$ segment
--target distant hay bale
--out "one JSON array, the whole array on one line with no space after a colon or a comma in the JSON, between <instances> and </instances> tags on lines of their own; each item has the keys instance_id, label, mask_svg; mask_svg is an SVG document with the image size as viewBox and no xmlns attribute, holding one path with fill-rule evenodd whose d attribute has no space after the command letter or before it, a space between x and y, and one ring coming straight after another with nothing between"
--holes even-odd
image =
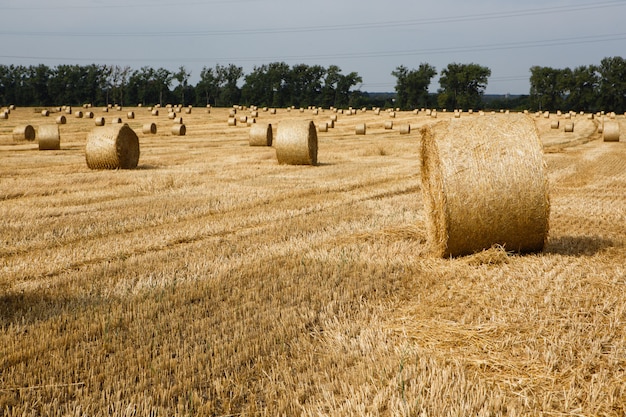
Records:
<instances>
[{"instance_id":1,"label":"distant hay bale","mask_svg":"<svg viewBox=\"0 0 626 417\"><path fill-rule=\"evenodd\" d=\"M269 111L270 114L275 115L276 113L276 108L271 108Z\"/></svg>"},{"instance_id":2,"label":"distant hay bale","mask_svg":"<svg viewBox=\"0 0 626 417\"><path fill-rule=\"evenodd\" d=\"M229 117L236 117L237 110L234 108L229 110Z\"/></svg>"},{"instance_id":3,"label":"distant hay bale","mask_svg":"<svg viewBox=\"0 0 626 417\"><path fill-rule=\"evenodd\" d=\"M39 150L56 150L60 149L60 139L59 128L57 124L52 125L42 125L38 127L38 142Z\"/></svg>"},{"instance_id":4,"label":"distant hay bale","mask_svg":"<svg viewBox=\"0 0 626 417\"><path fill-rule=\"evenodd\" d=\"M41 115L45 117L48 117L50 114L49 110L45 109L47 110L42 110Z\"/></svg>"},{"instance_id":5,"label":"distant hay bale","mask_svg":"<svg viewBox=\"0 0 626 417\"><path fill-rule=\"evenodd\" d=\"M389 120L384 122L384 129L387 130L392 130L393 128L393 121Z\"/></svg>"},{"instance_id":6,"label":"distant hay bale","mask_svg":"<svg viewBox=\"0 0 626 417\"><path fill-rule=\"evenodd\" d=\"M177 117L173 119L173 123L178 124L183 124L183 118L181 117Z\"/></svg>"},{"instance_id":7,"label":"distant hay bale","mask_svg":"<svg viewBox=\"0 0 626 417\"><path fill-rule=\"evenodd\" d=\"M155 109L152 110L151 113L152 116L158 116L159 114L159 110L155 108Z\"/></svg>"},{"instance_id":8,"label":"distant hay bale","mask_svg":"<svg viewBox=\"0 0 626 417\"><path fill-rule=\"evenodd\" d=\"M389 117L394 118L396 117L396 112L394 111L392 111L388 113Z\"/></svg>"},{"instance_id":9,"label":"distant hay bale","mask_svg":"<svg viewBox=\"0 0 626 417\"><path fill-rule=\"evenodd\" d=\"M425 208L430 249L434 255L443 257L467 255L498 245L503 246L507 251L530 252L542 250L548 233L549 201L546 176L544 169L542 146L532 119L520 114L511 115L506 118L487 115L478 119L461 119L422 128L421 155L422 190Z\"/></svg>"},{"instance_id":10,"label":"distant hay bale","mask_svg":"<svg viewBox=\"0 0 626 417\"><path fill-rule=\"evenodd\" d=\"M574 131L574 123L570 122L566 123L565 122L564 128L564 132L570 133Z\"/></svg>"},{"instance_id":11,"label":"distant hay bale","mask_svg":"<svg viewBox=\"0 0 626 417\"><path fill-rule=\"evenodd\" d=\"M154 123L145 123L142 128L142 132L145 134L156 134L157 132L157 125Z\"/></svg>"},{"instance_id":12,"label":"distant hay bale","mask_svg":"<svg viewBox=\"0 0 626 417\"><path fill-rule=\"evenodd\" d=\"M553 120L551 123L551 129L558 129L560 124L559 121L560 120Z\"/></svg>"},{"instance_id":13,"label":"distant hay bale","mask_svg":"<svg viewBox=\"0 0 626 417\"><path fill-rule=\"evenodd\" d=\"M256 119L251 117L248 118L246 124L247 122L248 127L253 126L251 125L256 124Z\"/></svg>"},{"instance_id":14,"label":"distant hay bale","mask_svg":"<svg viewBox=\"0 0 626 417\"><path fill-rule=\"evenodd\" d=\"M103 117L97 117L95 120L95 125L98 126L104 126L105 124L105 118Z\"/></svg>"},{"instance_id":15,"label":"distant hay bale","mask_svg":"<svg viewBox=\"0 0 626 417\"><path fill-rule=\"evenodd\" d=\"M410 134L411 129L411 125L407 123L407 124L400 126L399 132L401 133L399 134Z\"/></svg>"},{"instance_id":16,"label":"distant hay bale","mask_svg":"<svg viewBox=\"0 0 626 417\"><path fill-rule=\"evenodd\" d=\"M328 128L334 128L335 126L335 121L331 119L327 122Z\"/></svg>"},{"instance_id":17,"label":"distant hay bale","mask_svg":"<svg viewBox=\"0 0 626 417\"><path fill-rule=\"evenodd\" d=\"M74 112L75 117L78 118L83 118L83 112L79 110L79 111Z\"/></svg>"},{"instance_id":18,"label":"distant hay bale","mask_svg":"<svg viewBox=\"0 0 626 417\"><path fill-rule=\"evenodd\" d=\"M312 120L289 120L280 122L274 144L276 151L277 159L279 164L300 165L317 165L318 140L315 126Z\"/></svg>"},{"instance_id":19,"label":"distant hay bale","mask_svg":"<svg viewBox=\"0 0 626 417\"><path fill-rule=\"evenodd\" d=\"M255 124L250 128L249 137L249 146L272 146L273 139L272 124Z\"/></svg>"},{"instance_id":20,"label":"distant hay bale","mask_svg":"<svg viewBox=\"0 0 626 417\"><path fill-rule=\"evenodd\" d=\"M327 132L328 130L328 122L319 122L317 126L319 132Z\"/></svg>"},{"instance_id":21,"label":"distant hay bale","mask_svg":"<svg viewBox=\"0 0 626 417\"><path fill-rule=\"evenodd\" d=\"M120 124L122 123L122 119L118 117L113 117L111 123L114 124Z\"/></svg>"},{"instance_id":22,"label":"distant hay bale","mask_svg":"<svg viewBox=\"0 0 626 417\"><path fill-rule=\"evenodd\" d=\"M182 124L174 124L171 128L171 134L175 136L185 136L186 134L186 127L185 125L181 123Z\"/></svg>"},{"instance_id":23,"label":"distant hay bale","mask_svg":"<svg viewBox=\"0 0 626 417\"><path fill-rule=\"evenodd\" d=\"M126 124L116 124L103 127L97 127L90 132L87 137L85 152L87 165L91 169L129 169L136 168L139 158L140 153L138 135Z\"/></svg>"},{"instance_id":24,"label":"distant hay bale","mask_svg":"<svg viewBox=\"0 0 626 417\"><path fill-rule=\"evenodd\" d=\"M192 108L191 107L187 107L186 109L185 107L185 114L191 114L192 110Z\"/></svg>"},{"instance_id":25,"label":"distant hay bale","mask_svg":"<svg viewBox=\"0 0 626 417\"><path fill-rule=\"evenodd\" d=\"M229 117L228 120L228 126L236 126L237 122L237 119L234 117Z\"/></svg>"},{"instance_id":26,"label":"distant hay bale","mask_svg":"<svg viewBox=\"0 0 626 417\"><path fill-rule=\"evenodd\" d=\"M601 121L597 128L597 132L599 133L603 133L604 127L604 123L605 122Z\"/></svg>"},{"instance_id":27,"label":"distant hay bale","mask_svg":"<svg viewBox=\"0 0 626 417\"><path fill-rule=\"evenodd\" d=\"M109 108L107 107L103 107L102 112L108 112L109 110Z\"/></svg>"},{"instance_id":28,"label":"distant hay bale","mask_svg":"<svg viewBox=\"0 0 626 417\"><path fill-rule=\"evenodd\" d=\"M366 124L363 123L361 124L356 125L355 131L356 135L365 135L366 133Z\"/></svg>"},{"instance_id":29,"label":"distant hay bale","mask_svg":"<svg viewBox=\"0 0 626 417\"><path fill-rule=\"evenodd\" d=\"M250 116L254 118L258 117L258 111L256 110L254 110L250 112Z\"/></svg>"},{"instance_id":30,"label":"distant hay bale","mask_svg":"<svg viewBox=\"0 0 626 417\"><path fill-rule=\"evenodd\" d=\"M21 126L14 127L12 134L14 140L22 140L33 141L35 138L35 130L32 125L25 125Z\"/></svg>"},{"instance_id":31,"label":"distant hay bale","mask_svg":"<svg viewBox=\"0 0 626 417\"><path fill-rule=\"evenodd\" d=\"M127 118L129 119L133 119L135 118L135 114L134 111L129 111L127 114Z\"/></svg>"},{"instance_id":32,"label":"distant hay bale","mask_svg":"<svg viewBox=\"0 0 626 417\"><path fill-rule=\"evenodd\" d=\"M88 111L84 113L84 117L87 118L92 119L94 117L94 113L90 111Z\"/></svg>"},{"instance_id":33,"label":"distant hay bale","mask_svg":"<svg viewBox=\"0 0 626 417\"><path fill-rule=\"evenodd\" d=\"M8 119L9 117L9 113L7 111L3 111L1 112L0 113L0 119Z\"/></svg>"},{"instance_id":34,"label":"distant hay bale","mask_svg":"<svg viewBox=\"0 0 626 417\"><path fill-rule=\"evenodd\" d=\"M608 121L604 123L603 134L603 142L619 142L620 138L620 130L618 122L612 121Z\"/></svg>"},{"instance_id":35,"label":"distant hay bale","mask_svg":"<svg viewBox=\"0 0 626 417\"><path fill-rule=\"evenodd\" d=\"M239 122L242 123L246 123L248 118L246 117L248 116L243 115L239 117Z\"/></svg>"},{"instance_id":36,"label":"distant hay bale","mask_svg":"<svg viewBox=\"0 0 626 417\"><path fill-rule=\"evenodd\" d=\"M168 112L168 118L172 120L176 118L176 113L174 112Z\"/></svg>"},{"instance_id":37,"label":"distant hay bale","mask_svg":"<svg viewBox=\"0 0 626 417\"><path fill-rule=\"evenodd\" d=\"M71 106L67 106L65 109L66 114L72 114L72 110Z\"/></svg>"},{"instance_id":38,"label":"distant hay bale","mask_svg":"<svg viewBox=\"0 0 626 417\"><path fill-rule=\"evenodd\" d=\"M61 115L56 118L56 123L59 124L66 124L66 117L63 115Z\"/></svg>"}]
</instances>

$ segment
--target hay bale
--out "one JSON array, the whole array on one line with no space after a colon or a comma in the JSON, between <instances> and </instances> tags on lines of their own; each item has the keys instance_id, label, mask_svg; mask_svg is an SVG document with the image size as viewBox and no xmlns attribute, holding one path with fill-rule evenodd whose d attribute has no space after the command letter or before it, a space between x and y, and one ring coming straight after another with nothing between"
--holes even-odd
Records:
<instances>
[{"instance_id":1,"label":"hay bale","mask_svg":"<svg viewBox=\"0 0 626 417\"><path fill-rule=\"evenodd\" d=\"M564 132L568 133L572 133L574 130L574 123L572 122L567 122L569 123L565 123L564 128Z\"/></svg>"},{"instance_id":2,"label":"hay bale","mask_svg":"<svg viewBox=\"0 0 626 417\"><path fill-rule=\"evenodd\" d=\"M145 123L142 128L142 132L145 134L156 134L157 132L157 125L154 123Z\"/></svg>"},{"instance_id":3,"label":"hay bale","mask_svg":"<svg viewBox=\"0 0 626 417\"><path fill-rule=\"evenodd\" d=\"M61 115L56 118L56 124L66 124L66 117L63 115Z\"/></svg>"},{"instance_id":4,"label":"hay bale","mask_svg":"<svg viewBox=\"0 0 626 417\"><path fill-rule=\"evenodd\" d=\"M335 121L331 119L327 122L328 126L328 128L334 128L335 126Z\"/></svg>"},{"instance_id":5,"label":"hay bale","mask_svg":"<svg viewBox=\"0 0 626 417\"><path fill-rule=\"evenodd\" d=\"M366 124L363 123L361 124L356 125L355 131L356 135L365 135L366 133Z\"/></svg>"},{"instance_id":6,"label":"hay bale","mask_svg":"<svg viewBox=\"0 0 626 417\"><path fill-rule=\"evenodd\" d=\"M620 138L620 130L618 122L612 121L605 121L603 129L603 142L619 142Z\"/></svg>"},{"instance_id":7,"label":"hay bale","mask_svg":"<svg viewBox=\"0 0 626 417\"><path fill-rule=\"evenodd\" d=\"M389 120L384 122L384 129L387 130L392 130L393 128L393 121Z\"/></svg>"},{"instance_id":8,"label":"hay bale","mask_svg":"<svg viewBox=\"0 0 626 417\"><path fill-rule=\"evenodd\" d=\"M236 126L237 124L237 119L234 117L229 117L228 120L228 126Z\"/></svg>"},{"instance_id":9,"label":"hay bale","mask_svg":"<svg viewBox=\"0 0 626 417\"><path fill-rule=\"evenodd\" d=\"M9 112L7 111L3 111L1 112L0 113L0 119L8 119L9 115Z\"/></svg>"},{"instance_id":10,"label":"hay bale","mask_svg":"<svg viewBox=\"0 0 626 417\"><path fill-rule=\"evenodd\" d=\"M122 123L122 119L118 117L114 117L116 118L113 118L111 123L114 124L120 124Z\"/></svg>"},{"instance_id":11,"label":"hay bale","mask_svg":"<svg viewBox=\"0 0 626 417\"><path fill-rule=\"evenodd\" d=\"M38 127L38 140L39 150L56 150L60 149L60 138L59 129L58 125L54 124L55 125L42 125Z\"/></svg>"},{"instance_id":12,"label":"hay bale","mask_svg":"<svg viewBox=\"0 0 626 417\"><path fill-rule=\"evenodd\" d=\"M97 117L95 120L95 125L98 126L104 126L105 124L105 118L103 117Z\"/></svg>"},{"instance_id":13,"label":"hay bale","mask_svg":"<svg viewBox=\"0 0 626 417\"><path fill-rule=\"evenodd\" d=\"M559 121L560 120L553 120L551 123L551 129L558 129L560 124Z\"/></svg>"},{"instance_id":14,"label":"hay bale","mask_svg":"<svg viewBox=\"0 0 626 417\"><path fill-rule=\"evenodd\" d=\"M22 140L33 141L35 138L35 131L32 125L25 125L23 126L19 126L15 127L12 133L13 139L17 141Z\"/></svg>"},{"instance_id":15,"label":"hay bale","mask_svg":"<svg viewBox=\"0 0 626 417\"><path fill-rule=\"evenodd\" d=\"M548 233L549 201L546 176L544 168L542 147L533 120L521 113L505 117L487 115L478 119L461 119L422 128L421 155L422 189L426 215L430 250L434 255L445 257L466 255L499 245L503 246L507 251L530 252L542 250Z\"/></svg>"},{"instance_id":16,"label":"hay bale","mask_svg":"<svg viewBox=\"0 0 626 417\"><path fill-rule=\"evenodd\" d=\"M274 144L276 151L277 159L279 164L300 165L317 165L317 160L318 142L316 129L312 120L291 120L287 121L282 121L278 126L276 138Z\"/></svg>"},{"instance_id":17,"label":"hay bale","mask_svg":"<svg viewBox=\"0 0 626 417\"><path fill-rule=\"evenodd\" d=\"M181 117L177 117L173 119L173 123L176 124L183 124L183 118Z\"/></svg>"},{"instance_id":18,"label":"hay bale","mask_svg":"<svg viewBox=\"0 0 626 417\"><path fill-rule=\"evenodd\" d=\"M140 153L138 135L126 124L117 124L108 126L95 128L87 135L86 147L85 151L87 166L91 169L131 169L137 166Z\"/></svg>"},{"instance_id":19,"label":"hay bale","mask_svg":"<svg viewBox=\"0 0 626 417\"><path fill-rule=\"evenodd\" d=\"M85 112L84 117L87 118L92 119L94 117L94 113L90 111L86 111L88 112Z\"/></svg>"},{"instance_id":20,"label":"hay bale","mask_svg":"<svg viewBox=\"0 0 626 417\"><path fill-rule=\"evenodd\" d=\"M328 130L328 122L319 122L317 126L319 132L327 132Z\"/></svg>"},{"instance_id":21,"label":"hay bale","mask_svg":"<svg viewBox=\"0 0 626 417\"><path fill-rule=\"evenodd\" d=\"M83 118L83 112L79 110L79 111L74 112L75 117L78 118Z\"/></svg>"},{"instance_id":22,"label":"hay bale","mask_svg":"<svg viewBox=\"0 0 626 417\"><path fill-rule=\"evenodd\" d=\"M47 110L42 110L41 115L44 117L48 117L50 114L49 110L45 109Z\"/></svg>"},{"instance_id":23,"label":"hay bale","mask_svg":"<svg viewBox=\"0 0 626 417\"><path fill-rule=\"evenodd\" d=\"M186 134L186 127L184 124L180 123L181 124L174 124L171 128L171 134L174 136L185 136Z\"/></svg>"},{"instance_id":24,"label":"hay bale","mask_svg":"<svg viewBox=\"0 0 626 417\"><path fill-rule=\"evenodd\" d=\"M135 118L135 114L134 111L131 111L127 113L127 118L129 119L133 119Z\"/></svg>"},{"instance_id":25,"label":"hay bale","mask_svg":"<svg viewBox=\"0 0 626 417\"><path fill-rule=\"evenodd\" d=\"M239 117L239 122L242 123L246 123L248 118L247 117L246 115L243 115Z\"/></svg>"},{"instance_id":26,"label":"hay bale","mask_svg":"<svg viewBox=\"0 0 626 417\"><path fill-rule=\"evenodd\" d=\"M159 114L159 110L155 108L155 109L152 110L151 113L152 116L158 116Z\"/></svg>"},{"instance_id":27,"label":"hay bale","mask_svg":"<svg viewBox=\"0 0 626 417\"><path fill-rule=\"evenodd\" d=\"M399 129L400 134L409 134L411 130L411 125L407 123L407 124L400 126L400 131Z\"/></svg>"},{"instance_id":28,"label":"hay bale","mask_svg":"<svg viewBox=\"0 0 626 417\"><path fill-rule=\"evenodd\" d=\"M249 137L249 146L272 146L273 138L272 124L255 124L250 128Z\"/></svg>"}]
</instances>

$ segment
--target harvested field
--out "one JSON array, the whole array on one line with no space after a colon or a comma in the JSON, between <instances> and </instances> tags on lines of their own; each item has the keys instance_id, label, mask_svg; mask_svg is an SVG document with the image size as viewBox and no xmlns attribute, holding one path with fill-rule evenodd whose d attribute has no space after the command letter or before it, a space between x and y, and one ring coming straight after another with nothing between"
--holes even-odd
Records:
<instances>
[{"instance_id":1,"label":"harvested field","mask_svg":"<svg viewBox=\"0 0 626 417\"><path fill-rule=\"evenodd\" d=\"M249 126L227 126L229 109L212 108L210 113L195 111L185 116L186 136L171 136L168 115L152 116L149 108L124 108L136 114L127 124L138 134L141 150L137 170L91 171L85 163L85 142L94 120L72 117L59 127L62 149L39 152L36 143L13 140L15 126L42 123L41 108L17 108L0 128L0 416L256 415L357 416L469 415L622 416L626 413L626 142L603 142L594 121L578 116L573 134L550 128L550 119L533 118L543 142L550 187L550 232L543 253L514 255L496 247L464 258L440 259L428 256L421 188L419 152L420 127L454 117L451 113L432 118L423 113L397 112L393 123L412 126L406 136L384 128L388 116L370 111L338 117L335 128L318 134L318 166L278 165L274 147L249 147ZM326 122L333 112L321 109L317 115L277 109L276 114L259 112L258 122L280 127L280 121L300 118ZM157 134L142 134L144 123L157 123ZM355 136L354 125L367 123L367 136Z\"/></svg>"}]
</instances>

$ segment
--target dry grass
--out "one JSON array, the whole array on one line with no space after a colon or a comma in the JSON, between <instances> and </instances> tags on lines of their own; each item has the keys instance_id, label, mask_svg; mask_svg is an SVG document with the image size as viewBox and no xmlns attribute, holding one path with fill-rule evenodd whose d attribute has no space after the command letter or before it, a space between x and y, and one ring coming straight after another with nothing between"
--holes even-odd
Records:
<instances>
[{"instance_id":1,"label":"dry grass","mask_svg":"<svg viewBox=\"0 0 626 417\"><path fill-rule=\"evenodd\" d=\"M228 108L187 116L188 135L174 138L167 132L141 136L141 160L137 170L90 171L85 164L85 141L94 121L72 118L58 128L63 139L60 151L38 152L37 144L12 141L11 131L18 125L40 123L40 109L16 109L0 128L0 416L246 415L427 416L625 415L626 411L626 148L623 143L604 143L598 135L580 138L588 121L578 120L571 145L550 131L549 123L538 130L553 148L545 157L551 188L551 232L543 253L524 256L511 254L498 247L457 259L427 258L418 156L419 135L385 131L383 117L369 112L338 118L335 128L319 136L319 167L278 165L272 149L249 146L248 129L227 127ZM128 123L136 132L147 122L168 123L167 115L154 117L147 109L135 109L136 117ZM280 110L260 113L259 122L273 123L312 116ZM410 123L414 131L437 120L407 112L397 112L398 124ZM367 137L354 136L355 122L368 124ZM320 110L313 122L327 120L329 111ZM440 113L438 120L454 116Z\"/></svg>"}]
</instances>

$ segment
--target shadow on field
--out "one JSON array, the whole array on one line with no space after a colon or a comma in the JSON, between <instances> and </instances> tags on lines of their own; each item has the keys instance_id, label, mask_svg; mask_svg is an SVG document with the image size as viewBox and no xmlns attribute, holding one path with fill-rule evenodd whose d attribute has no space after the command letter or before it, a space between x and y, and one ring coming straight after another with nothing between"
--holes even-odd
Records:
<instances>
[{"instance_id":1,"label":"shadow on field","mask_svg":"<svg viewBox=\"0 0 626 417\"><path fill-rule=\"evenodd\" d=\"M81 304L81 300L71 299L64 297L55 296L41 291L26 291L24 292L18 292L0 293L0 327L5 326L12 323L17 324L29 324L36 321L48 319L57 315L68 309L68 305L76 307L77 304Z\"/></svg>"},{"instance_id":2,"label":"shadow on field","mask_svg":"<svg viewBox=\"0 0 626 417\"><path fill-rule=\"evenodd\" d=\"M614 241L595 236L562 236L560 237L548 239L544 249L545 253L573 256L589 256L594 255L607 248L614 246Z\"/></svg>"}]
</instances>

